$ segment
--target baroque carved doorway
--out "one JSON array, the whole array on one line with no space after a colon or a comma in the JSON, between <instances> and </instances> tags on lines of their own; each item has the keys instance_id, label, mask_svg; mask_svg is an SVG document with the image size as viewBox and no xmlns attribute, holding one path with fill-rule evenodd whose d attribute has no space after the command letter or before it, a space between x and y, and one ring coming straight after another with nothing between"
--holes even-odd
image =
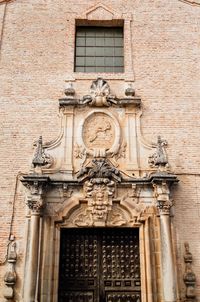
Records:
<instances>
[{"instance_id":1,"label":"baroque carved doorway","mask_svg":"<svg viewBox=\"0 0 200 302\"><path fill-rule=\"evenodd\" d=\"M58 299L59 302L137 302L141 301L140 272L139 245L139 228L134 228L63 228L61 230L60 263Z\"/></svg>"}]
</instances>

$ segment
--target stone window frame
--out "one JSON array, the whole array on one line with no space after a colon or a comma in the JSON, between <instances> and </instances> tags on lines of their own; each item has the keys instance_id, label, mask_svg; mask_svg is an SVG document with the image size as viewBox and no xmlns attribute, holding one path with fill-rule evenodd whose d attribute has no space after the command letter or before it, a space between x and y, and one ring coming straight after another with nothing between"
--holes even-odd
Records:
<instances>
[{"instance_id":1,"label":"stone window frame","mask_svg":"<svg viewBox=\"0 0 200 302\"><path fill-rule=\"evenodd\" d=\"M82 26L76 25L76 37L74 67L74 72L81 72L110 73L108 72L117 73L124 73L124 47L123 26L109 26L102 24L102 26Z\"/></svg>"},{"instance_id":2,"label":"stone window frame","mask_svg":"<svg viewBox=\"0 0 200 302\"><path fill-rule=\"evenodd\" d=\"M134 81L133 59L132 42L132 21L133 19L132 14L121 14L110 9L106 6L102 4L97 4L85 12L81 14L71 14L68 19L68 25L70 29L67 34L67 39L68 55L70 64L70 68L67 72L66 81L87 80L91 80L95 78L100 77L111 80L124 80L128 82ZM76 30L76 26L86 25L93 26L101 26L103 21L104 26L123 26L124 30L124 72L120 73L111 73L107 72L103 73L93 72L88 73L84 72L74 72L75 48Z\"/></svg>"}]
</instances>

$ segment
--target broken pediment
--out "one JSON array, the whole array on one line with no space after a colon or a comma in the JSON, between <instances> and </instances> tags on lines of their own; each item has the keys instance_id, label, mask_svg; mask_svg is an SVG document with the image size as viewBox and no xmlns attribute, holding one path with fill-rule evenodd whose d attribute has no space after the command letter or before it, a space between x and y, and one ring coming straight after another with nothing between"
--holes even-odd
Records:
<instances>
[{"instance_id":1,"label":"broken pediment","mask_svg":"<svg viewBox=\"0 0 200 302\"><path fill-rule=\"evenodd\" d=\"M141 109L141 99L135 95L135 91L130 87L125 89L125 96L120 98L114 94L108 82L100 78L91 83L90 91L79 98L75 98L75 89L70 85L65 91L66 97L59 100L62 119L62 126L59 138L52 142L47 144L42 142L42 138L39 138L33 158L33 171L39 172L52 175L59 175L64 179L76 179L83 169L89 169L93 160L108 160L113 168L122 171L122 178L127 176L132 177L147 177L158 170L163 172L168 170L168 161L166 151L167 142L160 137L158 137L157 143L152 144L145 141L142 136L140 127Z\"/></svg>"}]
</instances>

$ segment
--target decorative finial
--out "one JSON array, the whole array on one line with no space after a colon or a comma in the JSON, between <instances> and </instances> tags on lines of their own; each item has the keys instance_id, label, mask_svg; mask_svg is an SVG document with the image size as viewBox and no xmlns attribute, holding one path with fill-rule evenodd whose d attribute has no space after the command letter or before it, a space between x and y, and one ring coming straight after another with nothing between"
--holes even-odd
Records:
<instances>
[{"instance_id":1,"label":"decorative finial","mask_svg":"<svg viewBox=\"0 0 200 302\"><path fill-rule=\"evenodd\" d=\"M4 296L6 299L6 301L10 301L14 296L14 287L16 283L17 276L15 270L15 265L17 260L16 245L15 239L14 236L11 236L10 238L10 242L8 248L8 257L7 255L8 268L5 274L4 278L4 282L6 286L5 290L4 291Z\"/></svg>"},{"instance_id":2,"label":"decorative finial","mask_svg":"<svg viewBox=\"0 0 200 302\"><path fill-rule=\"evenodd\" d=\"M157 153L155 165L158 165L165 166L168 162L166 154L164 147L167 146L167 142L166 140L162 140L161 137L162 136L158 136L157 143Z\"/></svg>"},{"instance_id":3,"label":"decorative finial","mask_svg":"<svg viewBox=\"0 0 200 302\"><path fill-rule=\"evenodd\" d=\"M41 168L42 166L46 166L46 168L50 168L54 161L52 156L50 155L45 153L42 140L42 136L40 136L36 144L36 149L34 157L32 161L34 168L38 167Z\"/></svg>"},{"instance_id":4,"label":"decorative finial","mask_svg":"<svg viewBox=\"0 0 200 302\"><path fill-rule=\"evenodd\" d=\"M196 277L192 269L192 264L193 258L192 260L192 255L189 250L189 246L188 242L186 242L184 243L185 249L184 259L185 265L185 272L183 276L183 279L186 286L186 297L185 302L191 302L196 300L195 290L196 278Z\"/></svg>"},{"instance_id":5,"label":"decorative finial","mask_svg":"<svg viewBox=\"0 0 200 302\"><path fill-rule=\"evenodd\" d=\"M72 99L74 98L75 92L75 88L74 90L73 86L71 82L66 82L66 86L64 92L67 97L67 98Z\"/></svg>"},{"instance_id":6,"label":"decorative finial","mask_svg":"<svg viewBox=\"0 0 200 302\"><path fill-rule=\"evenodd\" d=\"M45 161L44 150L43 149L42 136L40 136L37 142L37 145L34 157L32 161L34 167L38 166L42 166L45 165L46 162Z\"/></svg>"},{"instance_id":7,"label":"decorative finial","mask_svg":"<svg viewBox=\"0 0 200 302\"><path fill-rule=\"evenodd\" d=\"M135 92L134 88L133 88L131 83L127 84L129 85L125 90L125 94L127 97L131 97L135 96Z\"/></svg>"}]
</instances>

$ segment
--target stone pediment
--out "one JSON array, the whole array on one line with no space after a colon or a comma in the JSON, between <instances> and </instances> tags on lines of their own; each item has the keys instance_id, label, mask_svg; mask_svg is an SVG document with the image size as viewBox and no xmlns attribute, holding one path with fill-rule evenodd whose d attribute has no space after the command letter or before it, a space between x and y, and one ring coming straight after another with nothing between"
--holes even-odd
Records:
<instances>
[{"instance_id":1,"label":"stone pediment","mask_svg":"<svg viewBox=\"0 0 200 302\"><path fill-rule=\"evenodd\" d=\"M85 12L86 18L86 19L91 20L110 20L114 19L114 15L116 15L116 13L114 12L106 6L100 3L96 5L95 5Z\"/></svg>"}]
</instances>

